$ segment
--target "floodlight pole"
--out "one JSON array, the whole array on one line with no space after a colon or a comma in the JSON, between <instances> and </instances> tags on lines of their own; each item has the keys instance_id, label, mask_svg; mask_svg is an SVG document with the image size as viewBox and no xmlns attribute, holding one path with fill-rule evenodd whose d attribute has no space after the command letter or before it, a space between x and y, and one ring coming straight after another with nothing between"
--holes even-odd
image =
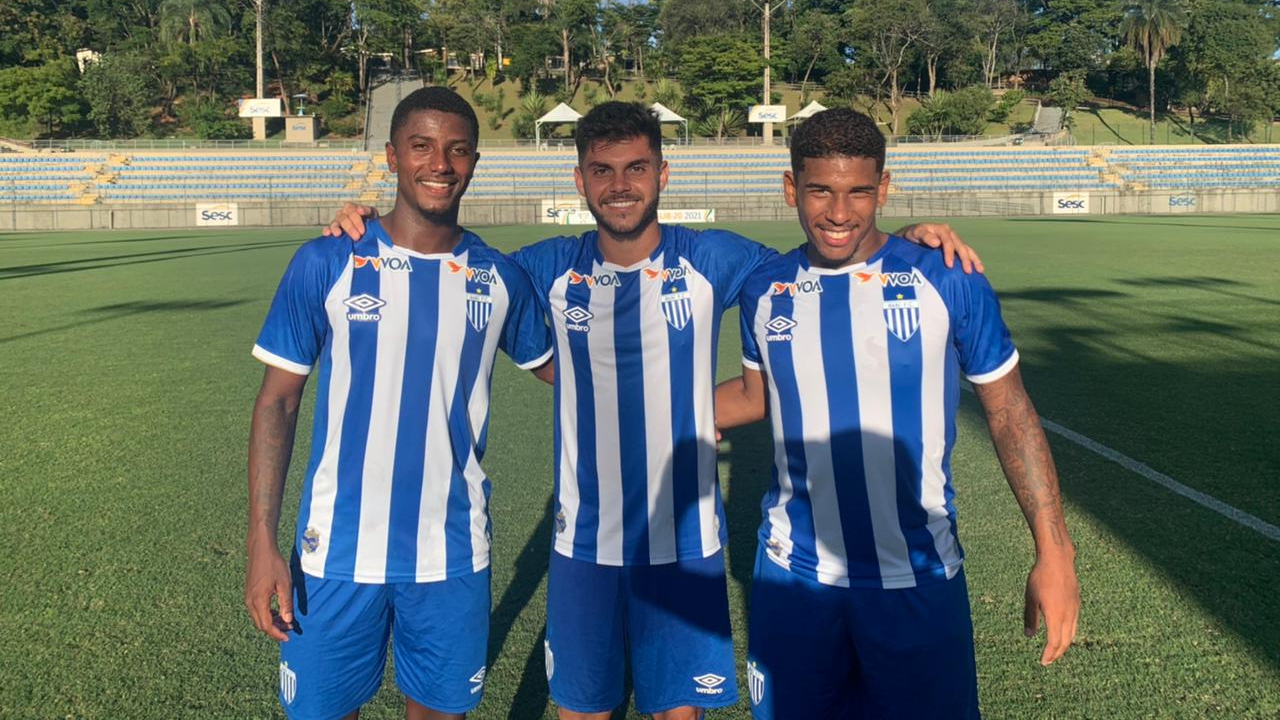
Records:
<instances>
[{"instance_id":1,"label":"floodlight pole","mask_svg":"<svg viewBox=\"0 0 1280 720\"><path fill-rule=\"evenodd\" d=\"M263 99L264 94L263 31L264 6L266 0L254 0L256 20L256 99ZM254 140L266 140L266 118L256 116L252 119Z\"/></svg>"},{"instance_id":2,"label":"floodlight pole","mask_svg":"<svg viewBox=\"0 0 1280 720\"><path fill-rule=\"evenodd\" d=\"M771 93L771 69L770 65L771 51L771 42L770 21L772 12L782 6L780 2L778 6L773 6L771 0L764 0L763 4L752 0L752 4L762 11L763 55L765 62L763 77L763 97L762 104L767 105L772 104ZM773 122L764 122L762 126L762 142L766 145L773 145Z\"/></svg>"}]
</instances>

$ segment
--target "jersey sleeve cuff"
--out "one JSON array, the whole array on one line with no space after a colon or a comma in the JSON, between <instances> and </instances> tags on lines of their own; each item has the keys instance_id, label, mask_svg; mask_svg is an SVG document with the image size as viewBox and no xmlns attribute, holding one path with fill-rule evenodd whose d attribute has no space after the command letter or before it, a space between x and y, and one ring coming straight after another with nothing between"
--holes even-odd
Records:
<instances>
[{"instance_id":1,"label":"jersey sleeve cuff","mask_svg":"<svg viewBox=\"0 0 1280 720\"><path fill-rule=\"evenodd\" d=\"M757 361L752 360L744 356L741 361L743 366L752 370L757 371L761 369L761 363Z\"/></svg>"},{"instance_id":2,"label":"jersey sleeve cuff","mask_svg":"<svg viewBox=\"0 0 1280 720\"><path fill-rule=\"evenodd\" d=\"M1019 355L1016 348L1007 360L995 369L985 373L966 375L966 377L971 383L980 385L990 383L1000 379L1012 371L1019 361Z\"/></svg>"},{"instance_id":3,"label":"jersey sleeve cuff","mask_svg":"<svg viewBox=\"0 0 1280 720\"><path fill-rule=\"evenodd\" d=\"M548 350L540 356L532 360L522 363L519 362L515 363L517 367L523 370L531 370L536 369L546 363L553 355L553 348L548 348Z\"/></svg>"},{"instance_id":4,"label":"jersey sleeve cuff","mask_svg":"<svg viewBox=\"0 0 1280 720\"><path fill-rule=\"evenodd\" d=\"M252 351L252 356L267 365L299 375L309 375L312 369L312 365L306 365L295 362L270 352L259 345L255 345Z\"/></svg>"}]
</instances>

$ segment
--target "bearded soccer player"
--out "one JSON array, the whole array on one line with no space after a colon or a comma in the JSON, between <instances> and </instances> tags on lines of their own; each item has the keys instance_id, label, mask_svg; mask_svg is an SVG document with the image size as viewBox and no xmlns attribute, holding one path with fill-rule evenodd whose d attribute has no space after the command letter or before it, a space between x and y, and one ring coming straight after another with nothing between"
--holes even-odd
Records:
<instances>
[{"instance_id":1,"label":"bearded soccer player","mask_svg":"<svg viewBox=\"0 0 1280 720\"><path fill-rule=\"evenodd\" d=\"M252 354L268 366L253 414L249 467L250 513L245 601L257 629L281 643L280 700L289 718L354 717L381 685L389 637L393 636L397 685L405 693L408 718L460 718L480 701L484 685L490 603L490 484L479 464L485 452L490 380L496 349L501 348L521 367L549 372L550 338L539 303L523 271L457 224L458 205L476 166L478 124L472 107L447 88L424 88L408 95L394 111L386 157L399 182L395 208L359 241L316 240L301 246L287 268ZM290 564L279 553L276 533L302 389L313 370L318 375L313 439Z\"/></svg>"},{"instance_id":2,"label":"bearded soccer player","mask_svg":"<svg viewBox=\"0 0 1280 720\"><path fill-rule=\"evenodd\" d=\"M1025 632L1032 635L1043 616L1049 638L1040 660L1047 665L1065 653L1074 635L1080 605L1073 549L1063 517L1056 473L1044 432L1020 378L1017 352L1003 321L996 296L984 277L947 269L936 254L876 229L876 213L888 194L884 139L871 118L842 108L816 114L794 132L784 190L799 216L808 243L761 265L744 284L742 304L743 375L717 389L717 421L726 428L771 415L775 450L773 483L765 498L750 605L748 674L754 716L761 720L801 718L976 718L979 713L971 622L949 470L962 377L971 383L985 413L997 453L1036 542L1035 562L1026 585Z\"/></svg>"},{"instance_id":3,"label":"bearded soccer player","mask_svg":"<svg viewBox=\"0 0 1280 720\"><path fill-rule=\"evenodd\" d=\"M745 277L775 252L733 233L657 223L657 204L668 177L658 119L640 104L612 102L595 107L577 125L575 182L599 226L596 231L544 240L511 255L527 271L547 309L555 338L556 420L555 533L548 585L546 658L551 692L563 718L605 718L624 701L625 665L630 662L637 710L662 718L697 718L704 708L724 707L737 701L723 555L724 515L717 481L713 398L716 344L722 311L737 304ZM359 233L362 208L347 206L337 220L349 234Z\"/></svg>"}]
</instances>

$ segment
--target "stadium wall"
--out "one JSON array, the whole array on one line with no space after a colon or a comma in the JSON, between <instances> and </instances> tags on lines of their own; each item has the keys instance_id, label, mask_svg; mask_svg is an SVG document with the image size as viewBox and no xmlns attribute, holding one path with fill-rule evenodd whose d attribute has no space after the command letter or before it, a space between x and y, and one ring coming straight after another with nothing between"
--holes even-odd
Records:
<instances>
[{"instance_id":1,"label":"stadium wall","mask_svg":"<svg viewBox=\"0 0 1280 720\"><path fill-rule=\"evenodd\" d=\"M936 218L978 216L1138 215L1240 213L1280 213L1280 189L1257 189L1105 192L963 193L893 194L881 215L890 218ZM0 204L0 231L82 230L87 229L155 229L238 226L255 227L320 226L332 218L337 204L241 202L233 203L150 205ZM666 209L714 209L717 222L793 220L796 212L785 204L780 194L775 198L756 196L712 196L696 200L682 200ZM464 201L461 222L471 226L535 224L543 220L541 201ZM210 207L226 209L233 205L232 218L216 215L212 223L208 218Z\"/></svg>"}]
</instances>

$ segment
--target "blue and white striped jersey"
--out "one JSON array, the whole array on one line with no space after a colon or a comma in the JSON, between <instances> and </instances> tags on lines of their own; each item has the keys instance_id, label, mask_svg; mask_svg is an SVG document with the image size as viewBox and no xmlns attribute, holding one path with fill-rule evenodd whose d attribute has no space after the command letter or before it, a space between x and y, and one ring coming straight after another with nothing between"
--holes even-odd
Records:
<instances>
[{"instance_id":1,"label":"blue and white striped jersey","mask_svg":"<svg viewBox=\"0 0 1280 720\"><path fill-rule=\"evenodd\" d=\"M717 479L713 399L719 324L724 308L737 305L743 281L773 251L733 233L663 225L661 242L650 258L628 268L606 263L598 248L598 233L552 238L520 250L511 257L528 271L540 296L546 299L555 341L556 529L554 548L563 555L607 566L659 564L709 556L719 550L724 540L723 509Z\"/></svg>"},{"instance_id":2,"label":"blue and white striped jersey","mask_svg":"<svg viewBox=\"0 0 1280 720\"><path fill-rule=\"evenodd\" d=\"M798 574L829 585L892 588L914 587L954 576L964 557L956 533L950 466L962 372L974 384L995 381L1013 369L1018 357L1000 313L998 300L984 276L945 268L940 253L891 236L884 247L865 263L832 270L809 266L803 246L765 264L746 282L742 305L743 364L766 373L775 448L773 482L763 501L760 540L772 560Z\"/></svg>"},{"instance_id":3,"label":"blue and white striped jersey","mask_svg":"<svg viewBox=\"0 0 1280 720\"><path fill-rule=\"evenodd\" d=\"M360 242L321 238L302 245L287 268L252 354L266 364L303 375L317 370L314 433L297 525L296 546L303 570L312 576L377 583L433 581L473 573L489 564L490 527L487 506L491 486L479 464L485 451L493 360L500 347L522 368L537 367L551 357L550 332L525 272L468 231L452 252L425 256L394 245L376 220Z\"/></svg>"}]
</instances>

